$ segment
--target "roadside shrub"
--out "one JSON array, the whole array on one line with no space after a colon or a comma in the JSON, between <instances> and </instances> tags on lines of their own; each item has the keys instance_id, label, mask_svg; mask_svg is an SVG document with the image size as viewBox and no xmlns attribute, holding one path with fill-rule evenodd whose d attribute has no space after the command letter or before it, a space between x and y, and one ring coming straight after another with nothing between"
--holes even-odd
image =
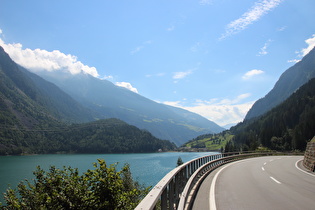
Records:
<instances>
[{"instance_id":1,"label":"roadside shrub","mask_svg":"<svg viewBox=\"0 0 315 210\"><path fill-rule=\"evenodd\" d=\"M93 164L95 170L89 170L81 175L77 168L65 167L58 169L52 165L47 173L38 166L36 171L34 172L35 178L32 182L28 181L22 182L18 185L17 189L8 189L5 194L5 198L6 206L1 207L4 209L134 209L144 196L148 193L149 189L142 186L137 182L133 181L131 174L129 164L124 165L120 172L116 170L116 164L111 164L109 167L104 160L98 159L98 163Z\"/></svg>"}]
</instances>

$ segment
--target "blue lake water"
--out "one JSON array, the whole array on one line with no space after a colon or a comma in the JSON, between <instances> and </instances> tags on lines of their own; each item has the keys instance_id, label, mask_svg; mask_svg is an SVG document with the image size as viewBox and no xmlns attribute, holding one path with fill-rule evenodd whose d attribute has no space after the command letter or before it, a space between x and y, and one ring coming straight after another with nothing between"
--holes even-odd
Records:
<instances>
[{"instance_id":1,"label":"blue lake water","mask_svg":"<svg viewBox=\"0 0 315 210\"><path fill-rule=\"evenodd\" d=\"M206 155L216 154L218 153L203 152L199 153L195 152L188 153L184 152L172 152L168 153L158 153L136 154L64 154L42 155L20 156L0 156L0 202L3 202L3 194L8 187L15 188L19 182L25 179L30 180L34 178L33 171L35 171L38 165L47 170L52 164L58 168L62 168L62 166L70 166L74 168L78 168L80 172L84 172L89 169L93 169L93 163L98 161L96 159L104 159L108 165L109 164L118 163L118 169L126 163L130 165L133 178L146 186L153 186L169 172L176 167L178 157L181 157L184 162Z\"/></svg>"}]
</instances>

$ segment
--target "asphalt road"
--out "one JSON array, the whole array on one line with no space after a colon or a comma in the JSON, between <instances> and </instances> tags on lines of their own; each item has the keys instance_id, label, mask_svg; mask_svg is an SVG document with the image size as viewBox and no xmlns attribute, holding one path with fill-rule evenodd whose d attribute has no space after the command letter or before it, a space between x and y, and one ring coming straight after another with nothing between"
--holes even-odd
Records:
<instances>
[{"instance_id":1,"label":"asphalt road","mask_svg":"<svg viewBox=\"0 0 315 210\"><path fill-rule=\"evenodd\" d=\"M215 209L222 210L236 209L253 210L271 210L292 209L296 210L305 209L315 210L315 174L301 170L299 161L304 158L301 156L270 156L266 157L253 158L228 164L221 167L213 172L205 179L198 192L193 208L195 210ZM210 203L210 200L215 201Z\"/></svg>"}]
</instances>

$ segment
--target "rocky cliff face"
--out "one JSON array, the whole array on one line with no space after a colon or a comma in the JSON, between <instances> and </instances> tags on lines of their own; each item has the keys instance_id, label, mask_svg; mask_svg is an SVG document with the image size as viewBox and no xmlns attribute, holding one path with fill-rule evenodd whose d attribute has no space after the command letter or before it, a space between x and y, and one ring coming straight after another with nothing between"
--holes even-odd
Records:
<instances>
[{"instance_id":1,"label":"rocky cliff face","mask_svg":"<svg viewBox=\"0 0 315 210\"><path fill-rule=\"evenodd\" d=\"M312 141L307 144L307 146L304 156L303 164L305 168L306 167L309 170L313 172L315 172L315 136Z\"/></svg>"}]
</instances>

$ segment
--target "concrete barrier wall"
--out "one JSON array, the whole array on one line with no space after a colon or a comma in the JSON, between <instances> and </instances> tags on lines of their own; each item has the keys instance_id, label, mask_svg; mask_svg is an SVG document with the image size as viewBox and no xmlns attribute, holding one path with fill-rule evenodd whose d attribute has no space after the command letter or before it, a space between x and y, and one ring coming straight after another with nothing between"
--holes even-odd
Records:
<instances>
[{"instance_id":1,"label":"concrete barrier wall","mask_svg":"<svg viewBox=\"0 0 315 210\"><path fill-rule=\"evenodd\" d=\"M315 172L315 141L314 143L315 136L312 141L307 144L306 151L305 151L303 163L304 167L305 167L309 170Z\"/></svg>"}]
</instances>

